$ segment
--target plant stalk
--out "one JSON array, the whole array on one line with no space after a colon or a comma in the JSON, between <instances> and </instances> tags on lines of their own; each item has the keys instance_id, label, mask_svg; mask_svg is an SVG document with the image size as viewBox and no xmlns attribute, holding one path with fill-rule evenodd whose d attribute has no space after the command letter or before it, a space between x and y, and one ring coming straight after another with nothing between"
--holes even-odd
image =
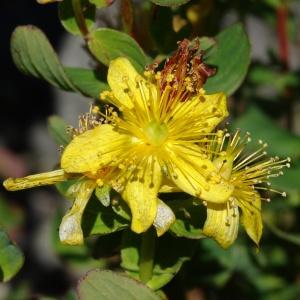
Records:
<instances>
[{"instance_id":1,"label":"plant stalk","mask_svg":"<svg viewBox=\"0 0 300 300\"><path fill-rule=\"evenodd\" d=\"M153 273L154 258L155 248L156 234L154 229L150 228L148 231L142 234L142 238L140 250L139 274L141 281L146 284L152 277Z\"/></svg>"},{"instance_id":2,"label":"plant stalk","mask_svg":"<svg viewBox=\"0 0 300 300\"><path fill-rule=\"evenodd\" d=\"M89 36L89 31L86 22L83 12L81 2L81 0L72 0L72 5L75 17L76 22L84 39L87 41Z\"/></svg>"}]
</instances>

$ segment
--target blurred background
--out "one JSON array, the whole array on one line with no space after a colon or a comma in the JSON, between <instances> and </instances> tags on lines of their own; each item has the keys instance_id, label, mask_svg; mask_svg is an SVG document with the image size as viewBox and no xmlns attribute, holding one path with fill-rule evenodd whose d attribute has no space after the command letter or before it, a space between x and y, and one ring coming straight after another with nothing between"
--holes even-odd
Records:
<instances>
[{"instance_id":1,"label":"blurred background","mask_svg":"<svg viewBox=\"0 0 300 300\"><path fill-rule=\"evenodd\" d=\"M274 197L271 203L264 203L263 209L265 228L259 253L242 232L234 245L226 251L210 240L200 240L197 251L193 258L164 289L169 299L181 300L240 299L293 300L300 299L300 168L300 75L300 1L262 0L197 0L175 9L154 6L147 1L135 1L136 21L132 34L148 54L156 48L167 54L176 47L176 42L182 38L206 35L213 36L230 24L242 22L248 34L252 47L252 60L249 72L243 84L229 100L231 113L230 126L245 129L251 132L254 140L262 139L270 144L269 154L292 158L292 168L286 171L285 176L273 181L275 189L287 192L287 198ZM68 124L76 125L78 115L87 111L92 100L73 93L63 92L52 87L47 83L21 74L14 65L10 53L10 37L16 26L28 24L36 25L43 30L58 53L64 65L87 67L94 63L84 48L82 40L65 32L58 19L56 4L41 6L33 0L1 0L0 7L2 12L0 36L1 40L1 62L0 159L0 175L2 180L8 177L17 177L53 169L59 160L59 149L47 131L47 121L50 116L57 115L65 119ZM0 284L0 299L20 300L33 299L74 299L73 288L79 277L91 268L99 266L116 266L120 260L115 245L101 241L100 254L96 257L87 246L67 248L59 244L57 230L60 218L68 204L53 187L45 187L27 191L9 193L0 187L0 223L25 254L25 264L19 273L10 283ZM117 0L109 7L98 11L97 19L100 26L122 28L120 13L121 1ZM162 34L170 37L168 44L160 40Z\"/></svg>"}]
</instances>

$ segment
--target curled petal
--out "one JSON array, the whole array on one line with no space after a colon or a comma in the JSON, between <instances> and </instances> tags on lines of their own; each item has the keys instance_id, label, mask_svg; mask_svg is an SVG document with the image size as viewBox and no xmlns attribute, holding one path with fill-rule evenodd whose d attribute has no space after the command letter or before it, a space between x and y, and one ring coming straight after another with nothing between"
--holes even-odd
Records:
<instances>
[{"instance_id":1,"label":"curled petal","mask_svg":"<svg viewBox=\"0 0 300 300\"><path fill-rule=\"evenodd\" d=\"M159 199L158 201L157 212L156 217L153 224L156 230L157 234L158 238L159 237L165 233L174 222L175 222L176 218L172 210L169 206Z\"/></svg>"},{"instance_id":2,"label":"curled petal","mask_svg":"<svg viewBox=\"0 0 300 300\"><path fill-rule=\"evenodd\" d=\"M228 248L235 240L237 238L239 222L239 215L238 208L230 207L227 203L223 204L215 204L209 203L207 206L207 217L206 221L204 225L203 232L206 236L211 237L217 241L223 248Z\"/></svg>"},{"instance_id":3,"label":"curled petal","mask_svg":"<svg viewBox=\"0 0 300 300\"><path fill-rule=\"evenodd\" d=\"M132 172L125 185L122 195L123 198L127 203L130 208L132 216L132 221L131 228L134 232L138 233L145 232L153 223L156 216L157 210L157 203L158 201L157 196L161 182L162 175L160 166L155 157L150 156L144 164L139 168L137 172Z\"/></svg>"},{"instance_id":4,"label":"curled petal","mask_svg":"<svg viewBox=\"0 0 300 300\"><path fill-rule=\"evenodd\" d=\"M115 130L111 125L104 124L85 132L75 137L66 148L63 153L61 160L61 168L70 173L90 173L94 175L105 165L112 163L114 160L123 150L122 146L130 144L130 137Z\"/></svg>"},{"instance_id":5,"label":"curled petal","mask_svg":"<svg viewBox=\"0 0 300 300\"><path fill-rule=\"evenodd\" d=\"M79 245L83 244L84 240L83 232L81 226L82 216L86 206L93 192L96 185L94 181L90 180L86 180L78 183L80 186L78 190L78 193L71 209L63 218L59 228L59 236L62 243L70 245Z\"/></svg>"},{"instance_id":6,"label":"curled petal","mask_svg":"<svg viewBox=\"0 0 300 300\"><path fill-rule=\"evenodd\" d=\"M3 184L6 189L10 191L14 191L26 189L39 186L50 185L58 183L67 180L70 176L67 175L64 170L60 169L48 172L32 175L27 176L22 178L9 178L5 180Z\"/></svg>"},{"instance_id":7,"label":"curled petal","mask_svg":"<svg viewBox=\"0 0 300 300\"><path fill-rule=\"evenodd\" d=\"M246 201L240 198L237 198L238 203L242 211L241 218L241 223L243 224L248 235L256 244L258 247L262 233L263 225L262 221L261 208L261 198L258 192L254 191L251 192L255 192L251 201Z\"/></svg>"}]
</instances>

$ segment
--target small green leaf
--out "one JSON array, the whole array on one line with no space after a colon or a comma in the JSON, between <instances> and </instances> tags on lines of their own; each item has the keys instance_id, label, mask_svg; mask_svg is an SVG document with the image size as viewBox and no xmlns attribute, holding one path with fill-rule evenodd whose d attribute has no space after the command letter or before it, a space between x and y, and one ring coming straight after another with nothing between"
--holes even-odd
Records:
<instances>
[{"instance_id":1,"label":"small green leaf","mask_svg":"<svg viewBox=\"0 0 300 300\"><path fill-rule=\"evenodd\" d=\"M108 207L110 204L110 195L111 187L108 185L104 184L104 185L95 189L95 195L99 201L100 201L103 206Z\"/></svg>"},{"instance_id":2,"label":"small green leaf","mask_svg":"<svg viewBox=\"0 0 300 300\"><path fill-rule=\"evenodd\" d=\"M251 106L246 113L235 122L233 127L242 129L250 132L252 137L252 141L257 141L260 139L264 142L268 143L268 147L266 150L269 155L277 155L281 157L286 156L294 158L300 158L300 138L297 136L292 134L276 125L272 120L255 106ZM258 145L253 142L248 144L249 148L257 149Z\"/></svg>"},{"instance_id":3,"label":"small green leaf","mask_svg":"<svg viewBox=\"0 0 300 300\"><path fill-rule=\"evenodd\" d=\"M216 36L216 45L208 54L205 60L207 64L217 67L217 72L215 76L210 77L204 87L208 94L224 91L228 95L230 95L236 91L241 84L245 77L250 63L250 44L246 33L240 24L236 24L229 27Z\"/></svg>"},{"instance_id":4,"label":"small green leaf","mask_svg":"<svg viewBox=\"0 0 300 300\"><path fill-rule=\"evenodd\" d=\"M142 71L147 63L146 57L143 51L134 39L133 39L128 35L124 33L111 29L105 28L100 28L91 33L90 38L88 44L89 49L98 60L105 65L109 65L110 61L118 57L127 57L136 68L138 71Z\"/></svg>"},{"instance_id":5,"label":"small green leaf","mask_svg":"<svg viewBox=\"0 0 300 300\"><path fill-rule=\"evenodd\" d=\"M20 70L26 74L34 76L45 80L57 87L59 87L65 90L75 90L75 88L66 75L61 65L55 52L43 32L34 26L29 25L27 26L20 26L16 28L12 35L11 42L11 51L14 62Z\"/></svg>"},{"instance_id":6,"label":"small green leaf","mask_svg":"<svg viewBox=\"0 0 300 300\"><path fill-rule=\"evenodd\" d=\"M169 206L173 211L176 217L175 223L171 226L169 230L174 234L179 237L183 237L191 239L200 239L205 237L202 232L203 225L205 216L203 213L203 208L201 204L192 198L188 199L173 199L167 202Z\"/></svg>"},{"instance_id":7,"label":"small green leaf","mask_svg":"<svg viewBox=\"0 0 300 300\"><path fill-rule=\"evenodd\" d=\"M109 90L109 86L100 79L100 74L96 71L88 69L71 67L64 67L64 70L66 74L75 87L84 95L88 97L92 97L93 98L98 99L101 92L105 90Z\"/></svg>"},{"instance_id":8,"label":"small green leaf","mask_svg":"<svg viewBox=\"0 0 300 300\"><path fill-rule=\"evenodd\" d=\"M170 7L175 6L179 6L184 4L190 1L191 0L150 0L157 5L162 6L168 6Z\"/></svg>"},{"instance_id":9,"label":"small green leaf","mask_svg":"<svg viewBox=\"0 0 300 300\"><path fill-rule=\"evenodd\" d=\"M23 265L24 261L24 257L21 251L13 244L11 242L8 237L6 233L0 229L0 281L6 282L7 281L11 279L20 269Z\"/></svg>"},{"instance_id":10,"label":"small green leaf","mask_svg":"<svg viewBox=\"0 0 300 300\"><path fill-rule=\"evenodd\" d=\"M104 207L99 201L96 197L92 197L89 202L85 210L82 220L82 228L84 232L85 237L92 235L104 235L121 230L128 227L129 225L128 221L124 219L115 213L111 207Z\"/></svg>"},{"instance_id":11,"label":"small green leaf","mask_svg":"<svg viewBox=\"0 0 300 300\"><path fill-rule=\"evenodd\" d=\"M77 35L81 35L81 32L76 21L73 8L72 5L72 0L65 0L58 4L59 13L59 17L62 24L65 29L72 34ZM95 21L96 10L95 6L91 4L88 0L81 0L81 5L86 24L88 29L92 29L94 25Z\"/></svg>"},{"instance_id":12,"label":"small green leaf","mask_svg":"<svg viewBox=\"0 0 300 300\"><path fill-rule=\"evenodd\" d=\"M61 64L55 52L47 38L41 30L34 26L29 25L27 26L20 26L15 29L11 39L11 51L14 62L21 72L42 79L57 87L67 91L72 91L79 92L86 96L94 98L98 98L101 91L107 89L107 85L100 80L97 72L87 69L67 67L65 69Z\"/></svg>"},{"instance_id":13,"label":"small green leaf","mask_svg":"<svg viewBox=\"0 0 300 300\"><path fill-rule=\"evenodd\" d=\"M67 126L68 126L65 121L61 118L57 116L52 116L48 118L48 129L49 133L52 137L54 139L55 143L59 145L66 146L71 141L71 137L70 136L67 132Z\"/></svg>"},{"instance_id":14,"label":"small green leaf","mask_svg":"<svg viewBox=\"0 0 300 300\"><path fill-rule=\"evenodd\" d=\"M132 279L122 274L116 273L109 271L105 271L98 269L94 269L86 274L84 277L80 279L77 290L78 290L78 298L86 300L118 300L122 299L127 300L159 300L160 298L152 291L143 284Z\"/></svg>"},{"instance_id":15,"label":"small green leaf","mask_svg":"<svg viewBox=\"0 0 300 300\"><path fill-rule=\"evenodd\" d=\"M190 259L195 249L196 241L177 238L175 238L168 234L165 234L156 240L153 272L153 276L151 280L146 283L151 288L155 290L159 289L168 283L178 272L184 262ZM122 262L122 267L134 278L139 279L139 252L141 245L141 236L128 230L124 232L121 252Z\"/></svg>"}]
</instances>

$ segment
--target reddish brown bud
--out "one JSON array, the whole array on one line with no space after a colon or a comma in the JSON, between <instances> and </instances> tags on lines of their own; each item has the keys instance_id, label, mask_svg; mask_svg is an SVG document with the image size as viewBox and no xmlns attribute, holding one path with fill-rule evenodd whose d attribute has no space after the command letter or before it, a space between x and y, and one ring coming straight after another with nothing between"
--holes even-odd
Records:
<instances>
[{"instance_id":1,"label":"reddish brown bud","mask_svg":"<svg viewBox=\"0 0 300 300\"><path fill-rule=\"evenodd\" d=\"M191 96L197 93L204 85L208 77L213 76L216 72L215 68L210 67L203 62L204 51L200 49L200 43L198 39L191 41L185 39L178 43L178 49L166 62L161 72L160 84L161 92L168 86L170 86L178 92L182 94L182 100L186 100L188 96Z\"/></svg>"}]
</instances>

